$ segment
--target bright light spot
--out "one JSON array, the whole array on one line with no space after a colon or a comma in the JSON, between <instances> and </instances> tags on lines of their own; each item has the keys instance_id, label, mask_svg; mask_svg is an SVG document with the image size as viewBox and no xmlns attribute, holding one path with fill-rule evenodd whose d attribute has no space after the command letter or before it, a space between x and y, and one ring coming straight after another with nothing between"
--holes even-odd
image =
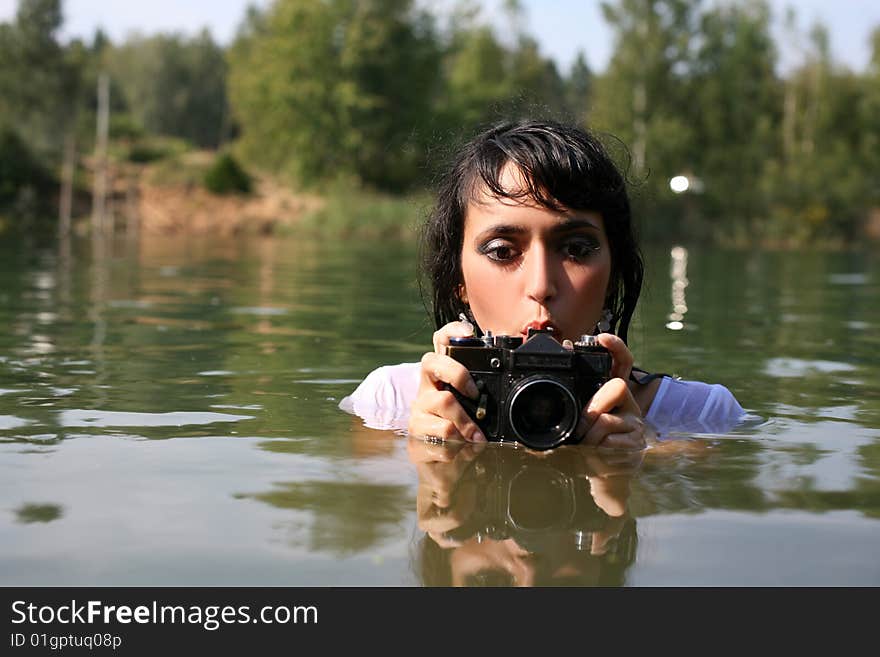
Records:
<instances>
[{"instance_id":1,"label":"bright light spot","mask_svg":"<svg viewBox=\"0 0 880 657\"><path fill-rule=\"evenodd\" d=\"M681 321L671 321L666 324L666 328L672 330L682 330L684 326Z\"/></svg>"},{"instance_id":2,"label":"bright light spot","mask_svg":"<svg viewBox=\"0 0 880 657\"><path fill-rule=\"evenodd\" d=\"M672 177L669 184L671 189L674 193L681 193L687 191L690 186L690 180L685 176L680 175L678 176Z\"/></svg>"}]
</instances>

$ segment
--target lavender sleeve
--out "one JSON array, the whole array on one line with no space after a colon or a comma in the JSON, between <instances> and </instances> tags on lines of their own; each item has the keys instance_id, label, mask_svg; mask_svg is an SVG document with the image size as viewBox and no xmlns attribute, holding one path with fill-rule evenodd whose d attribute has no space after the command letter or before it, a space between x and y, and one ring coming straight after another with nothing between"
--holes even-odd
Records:
<instances>
[{"instance_id":1,"label":"lavender sleeve","mask_svg":"<svg viewBox=\"0 0 880 657\"><path fill-rule=\"evenodd\" d=\"M747 414L730 391L724 385L682 380L664 377L645 418L654 428L661 437L669 433L724 433L735 427Z\"/></svg>"}]
</instances>

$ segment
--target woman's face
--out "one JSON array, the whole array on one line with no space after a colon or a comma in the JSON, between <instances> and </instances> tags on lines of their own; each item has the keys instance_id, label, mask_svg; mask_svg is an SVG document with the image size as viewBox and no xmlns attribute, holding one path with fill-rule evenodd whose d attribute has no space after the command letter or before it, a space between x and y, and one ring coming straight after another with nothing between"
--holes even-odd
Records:
<instances>
[{"instance_id":1,"label":"woman's face","mask_svg":"<svg viewBox=\"0 0 880 657\"><path fill-rule=\"evenodd\" d=\"M554 338L573 340L592 332L602 313L611 274L611 256L603 219L599 214L591 212L554 212L527 198L524 202L495 198L484 192L469 204L466 212L461 260L463 273L462 300L469 304L475 320L484 331L525 337L529 328L553 328ZM500 180L508 191L522 186L518 170L507 164Z\"/></svg>"}]
</instances>

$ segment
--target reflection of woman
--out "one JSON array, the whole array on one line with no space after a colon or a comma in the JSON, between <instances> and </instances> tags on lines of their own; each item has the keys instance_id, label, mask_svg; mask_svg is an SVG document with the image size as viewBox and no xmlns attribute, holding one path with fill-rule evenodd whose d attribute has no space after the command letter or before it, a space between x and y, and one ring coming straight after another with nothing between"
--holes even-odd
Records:
<instances>
[{"instance_id":1,"label":"reflection of woman","mask_svg":"<svg viewBox=\"0 0 880 657\"><path fill-rule=\"evenodd\" d=\"M540 454L500 447L454 442L433 445L411 437L408 443L409 454L419 473L417 508L419 526L425 533L416 567L425 586L507 586L622 585L626 570L635 558L636 540L635 521L627 511L631 475L642 459L638 451L623 462L613 463L598 452L577 446Z\"/></svg>"},{"instance_id":2,"label":"reflection of woman","mask_svg":"<svg viewBox=\"0 0 880 657\"><path fill-rule=\"evenodd\" d=\"M486 439L445 385L475 399L479 394L467 369L444 353L451 338L491 332L526 337L530 328L549 329L563 345L591 333L613 354L612 376L583 409L576 436L588 444L607 448L642 449L655 431L726 431L740 420L744 411L725 387L650 375L633 368L633 357L626 343L627 331L641 290L643 266L633 231L625 181L599 142L584 130L551 122L526 122L503 125L484 132L464 147L441 183L437 203L425 229L425 269L431 283L434 320L434 350L424 355L421 362L382 367L370 374L340 406L363 417L370 427L407 428L411 434L479 442Z\"/></svg>"}]
</instances>

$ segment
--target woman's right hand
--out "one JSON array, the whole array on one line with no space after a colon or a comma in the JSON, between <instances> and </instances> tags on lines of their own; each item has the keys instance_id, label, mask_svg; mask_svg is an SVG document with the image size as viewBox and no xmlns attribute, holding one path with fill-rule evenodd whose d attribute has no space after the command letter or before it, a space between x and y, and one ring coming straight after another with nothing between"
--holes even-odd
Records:
<instances>
[{"instance_id":1,"label":"woman's right hand","mask_svg":"<svg viewBox=\"0 0 880 657\"><path fill-rule=\"evenodd\" d=\"M487 442L485 437L452 393L444 387L449 384L462 394L476 400L480 395L468 369L444 353L451 337L467 337L473 335L473 327L469 322L460 321L447 324L433 334L434 351L425 353L421 360L421 373L418 394L411 406L408 432L415 436L434 436L447 440L462 440L472 442Z\"/></svg>"}]
</instances>

